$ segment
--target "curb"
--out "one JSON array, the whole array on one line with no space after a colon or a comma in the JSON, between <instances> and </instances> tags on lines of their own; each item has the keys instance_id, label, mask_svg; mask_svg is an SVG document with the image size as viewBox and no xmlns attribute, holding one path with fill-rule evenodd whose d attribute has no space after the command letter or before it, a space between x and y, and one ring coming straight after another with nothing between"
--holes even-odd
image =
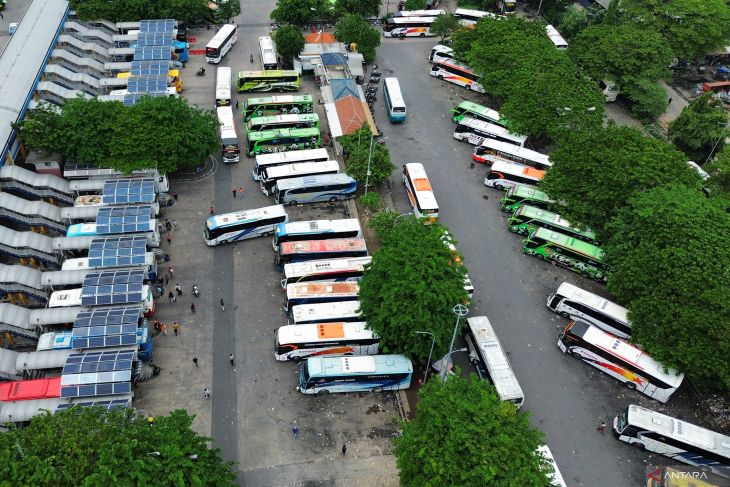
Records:
<instances>
[{"instance_id":1,"label":"curb","mask_svg":"<svg viewBox=\"0 0 730 487\"><path fill-rule=\"evenodd\" d=\"M209 156L211 163L208 167L208 170L200 174L195 174L188 177L170 177L170 181L179 182L183 182L196 181L201 180L216 172L218 166L218 162L216 158L212 156Z\"/></svg>"}]
</instances>

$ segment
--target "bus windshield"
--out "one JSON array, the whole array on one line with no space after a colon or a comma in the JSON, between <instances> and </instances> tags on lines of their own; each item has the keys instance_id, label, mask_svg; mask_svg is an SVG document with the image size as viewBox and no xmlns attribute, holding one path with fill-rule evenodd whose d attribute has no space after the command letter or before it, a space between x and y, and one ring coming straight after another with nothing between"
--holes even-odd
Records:
<instances>
[{"instance_id":1,"label":"bus windshield","mask_svg":"<svg viewBox=\"0 0 730 487\"><path fill-rule=\"evenodd\" d=\"M313 109L313 100L312 95L304 94L306 95L285 95L257 98L251 98L246 101L244 105L244 122L253 117L258 117L288 114L295 114L312 113Z\"/></svg>"},{"instance_id":2,"label":"bus windshield","mask_svg":"<svg viewBox=\"0 0 730 487\"><path fill-rule=\"evenodd\" d=\"M237 40L237 27L233 24L224 24L207 45L206 48L206 62L211 63L219 63L232 46Z\"/></svg>"}]
</instances>

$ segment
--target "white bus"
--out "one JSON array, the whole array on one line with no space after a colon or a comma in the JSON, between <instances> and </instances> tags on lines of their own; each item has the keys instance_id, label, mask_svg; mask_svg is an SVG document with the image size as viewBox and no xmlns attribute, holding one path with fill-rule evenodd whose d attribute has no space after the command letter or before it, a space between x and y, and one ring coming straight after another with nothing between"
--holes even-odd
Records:
<instances>
[{"instance_id":1,"label":"white bus","mask_svg":"<svg viewBox=\"0 0 730 487\"><path fill-rule=\"evenodd\" d=\"M556 28L551 25L546 25L546 34L557 49L568 49L568 44Z\"/></svg>"},{"instance_id":2,"label":"white bus","mask_svg":"<svg viewBox=\"0 0 730 487\"><path fill-rule=\"evenodd\" d=\"M431 49L429 57L429 63L432 63L442 61L450 61L453 57L453 49L450 47L444 45L438 44Z\"/></svg>"},{"instance_id":3,"label":"white bus","mask_svg":"<svg viewBox=\"0 0 730 487\"><path fill-rule=\"evenodd\" d=\"M222 158L224 163L229 164L239 162L240 158L240 150L238 142L238 138L235 127L233 111L231 106L222 106L217 108L217 112L218 120L220 125L219 132L221 142Z\"/></svg>"},{"instance_id":4,"label":"white bus","mask_svg":"<svg viewBox=\"0 0 730 487\"><path fill-rule=\"evenodd\" d=\"M358 282L353 281L349 282L305 282L288 284L286 290L286 299L284 308L287 312L295 305L348 301L354 301L358 300L359 292L359 286Z\"/></svg>"},{"instance_id":5,"label":"white bus","mask_svg":"<svg viewBox=\"0 0 730 487\"><path fill-rule=\"evenodd\" d=\"M290 324L296 325L324 323L331 322L350 322L363 321L362 317L359 311L360 305L360 301L345 301L343 302L330 302L292 306L291 311L292 319Z\"/></svg>"},{"instance_id":6,"label":"white bus","mask_svg":"<svg viewBox=\"0 0 730 487\"><path fill-rule=\"evenodd\" d=\"M460 141L469 143L476 146L481 145L484 140L491 139L512 144L518 147L522 147L527 140L526 136L515 134L506 129L505 127L469 117L464 117L456 126L453 135L454 138Z\"/></svg>"},{"instance_id":7,"label":"white bus","mask_svg":"<svg viewBox=\"0 0 730 487\"><path fill-rule=\"evenodd\" d=\"M393 17L397 18L400 17L434 17L447 13L441 9L434 9L432 10L414 10L410 11L404 10L397 12L393 13Z\"/></svg>"},{"instance_id":8,"label":"white bus","mask_svg":"<svg viewBox=\"0 0 730 487\"><path fill-rule=\"evenodd\" d=\"M428 222L434 222L439 217L439 208L431 186L423 165L419 163L409 163L403 165L403 169L402 180L405 186L414 215L418 218L426 218Z\"/></svg>"},{"instance_id":9,"label":"white bus","mask_svg":"<svg viewBox=\"0 0 730 487\"><path fill-rule=\"evenodd\" d=\"M533 167L543 170L549 169L552 165L549 159L549 156L514 144L493 139L487 138L479 145L475 147L472 157L474 161L487 164L491 164L500 160L506 160Z\"/></svg>"},{"instance_id":10,"label":"white bus","mask_svg":"<svg viewBox=\"0 0 730 487\"><path fill-rule=\"evenodd\" d=\"M279 180L274 189L274 200L280 204L295 205L305 203L330 202L354 198L357 190L357 181L346 174L340 173L338 174L325 174Z\"/></svg>"},{"instance_id":11,"label":"white bus","mask_svg":"<svg viewBox=\"0 0 730 487\"><path fill-rule=\"evenodd\" d=\"M454 256L454 261L461 266L462 262L461 257L456 247L453 242L453 239L451 235L448 231L444 231L444 233L441 238L442 242L447 246ZM468 295L469 300L473 299L474 292L474 288L472 282L467 273L464 276L464 288Z\"/></svg>"},{"instance_id":12,"label":"white bus","mask_svg":"<svg viewBox=\"0 0 730 487\"><path fill-rule=\"evenodd\" d=\"M389 118L391 122L403 122L406 118L406 106L399 85L398 78L384 78L384 100L388 113Z\"/></svg>"},{"instance_id":13,"label":"white bus","mask_svg":"<svg viewBox=\"0 0 730 487\"><path fill-rule=\"evenodd\" d=\"M409 389L413 371L413 366L410 360L402 355L372 355L370 356L338 357L312 357L299 364L300 370L299 391L305 394L316 394L321 395L333 392L380 392L384 391Z\"/></svg>"},{"instance_id":14,"label":"white bus","mask_svg":"<svg viewBox=\"0 0 730 487\"><path fill-rule=\"evenodd\" d=\"M285 290L288 284L295 283L316 281L321 282L344 282L359 281L363 274L364 270L364 266L371 263L373 257L367 256L368 257L346 258L310 261L299 263L288 264L284 266L284 278L280 281L282 289Z\"/></svg>"},{"instance_id":15,"label":"white bus","mask_svg":"<svg viewBox=\"0 0 730 487\"><path fill-rule=\"evenodd\" d=\"M286 325L277 329L274 354L276 360L281 361L292 360L296 362L312 357L321 356L377 355L379 350L379 339L367 326L366 322L338 322L332 323L301 325Z\"/></svg>"},{"instance_id":16,"label":"white bus","mask_svg":"<svg viewBox=\"0 0 730 487\"><path fill-rule=\"evenodd\" d=\"M456 62L452 60L446 60L438 61L434 59L431 67L430 74L437 78L479 93L485 93L485 90L479 82L481 78L475 73L472 68L465 64Z\"/></svg>"},{"instance_id":17,"label":"white bus","mask_svg":"<svg viewBox=\"0 0 730 487\"><path fill-rule=\"evenodd\" d=\"M216 107L231 106L231 79L232 72L230 67L218 67L216 71Z\"/></svg>"},{"instance_id":18,"label":"white bus","mask_svg":"<svg viewBox=\"0 0 730 487\"><path fill-rule=\"evenodd\" d=\"M256 155L252 170L252 178L256 181L261 180L261 174L265 168L271 167L302 162L321 162L330 160L327 150L322 147L317 149L311 149L291 151Z\"/></svg>"},{"instance_id":19,"label":"white bus","mask_svg":"<svg viewBox=\"0 0 730 487\"><path fill-rule=\"evenodd\" d=\"M330 160L319 162L299 162L299 163L269 167L263 170L259 182L262 193L267 196L273 194L273 190L278 181L291 178L327 174L339 174L339 163L335 160Z\"/></svg>"},{"instance_id":20,"label":"white bus","mask_svg":"<svg viewBox=\"0 0 730 487\"><path fill-rule=\"evenodd\" d=\"M294 242L286 242L281 244L278 251L275 256L275 264L279 270L283 270L283 266L289 263L301 262L305 261L331 259L345 257L360 257L369 256L365 239L361 238L339 238L337 239L309 240Z\"/></svg>"},{"instance_id":21,"label":"white bus","mask_svg":"<svg viewBox=\"0 0 730 487\"><path fill-rule=\"evenodd\" d=\"M82 306L82 296L83 288L76 288L57 291L52 292L48 300L47 308L74 307L78 307ZM150 285L144 284L141 291L143 312L144 316L148 318L155 314L156 306ZM129 304L135 304L130 302L128 303L115 303L116 305Z\"/></svg>"},{"instance_id":22,"label":"white bus","mask_svg":"<svg viewBox=\"0 0 730 487\"><path fill-rule=\"evenodd\" d=\"M567 487L567 484L564 479L553 456L551 451L547 445L542 445L537 448L537 453L546 460L552 469L552 472L546 474L553 487Z\"/></svg>"},{"instance_id":23,"label":"white bus","mask_svg":"<svg viewBox=\"0 0 730 487\"><path fill-rule=\"evenodd\" d=\"M528 166L508 161L499 160L493 162L485 177L484 182L486 186L496 188L500 190L520 184L527 185L535 185L546 175L544 171Z\"/></svg>"},{"instance_id":24,"label":"white bus","mask_svg":"<svg viewBox=\"0 0 730 487\"><path fill-rule=\"evenodd\" d=\"M288 221L288 216L284 207L280 205L266 207L210 216L204 226L204 240L208 246L212 246L262 236L272 233L278 224Z\"/></svg>"},{"instance_id":25,"label":"white bus","mask_svg":"<svg viewBox=\"0 0 730 487\"><path fill-rule=\"evenodd\" d=\"M549 309L566 319L584 321L621 338L628 338L631 334L631 324L628 319L628 310L625 308L602 297L582 289L564 281L553 294L549 294L546 305Z\"/></svg>"},{"instance_id":26,"label":"white bus","mask_svg":"<svg viewBox=\"0 0 730 487\"><path fill-rule=\"evenodd\" d=\"M436 17L396 17L387 19L383 28L385 37L398 38L435 36L430 32L430 28Z\"/></svg>"},{"instance_id":27,"label":"white bus","mask_svg":"<svg viewBox=\"0 0 730 487\"><path fill-rule=\"evenodd\" d=\"M613 420L613 433L616 438L641 449L660 454L677 461L696 466L709 468L712 472L726 476L730 465L730 437L722 434L637 405L631 405Z\"/></svg>"},{"instance_id":28,"label":"white bus","mask_svg":"<svg viewBox=\"0 0 730 487\"><path fill-rule=\"evenodd\" d=\"M259 45L262 63L264 70L272 70L278 68L277 56L272 38L268 36L259 36Z\"/></svg>"},{"instance_id":29,"label":"white bus","mask_svg":"<svg viewBox=\"0 0 730 487\"><path fill-rule=\"evenodd\" d=\"M308 240L317 240L337 238L353 238L362 237L362 230L358 219L354 218L348 219L326 220L317 220L290 222L278 225L274 232L272 243L274 251L278 251L279 244L286 242Z\"/></svg>"},{"instance_id":30,"label":"white bus","mask_svg":"<svg viewBox=\"0 0 730 487\"><path fill-rule=\"evenodd\" d=\"M469 27L474 26L481 18L486 17L496 19L500 17L492 13L484 11L464 9L458 9L454 12L454 16L458 18L460 24L464 26Z\"/></svg>"},{"instance_id":31,"label":"white bus","mask_svg":"<svg viewBox=\"0 0 730 487\"><path fill-rule=\"evenodd\" d=\"M524 401L524 394L519 384L503 349L490 322L486 316L469 317L464 332L464 336L469 352L470 361L475 365L480 378L490 381L494 386L501 400L512 402L519 409Z\"/></svg>"},{"instance_id":32,"label":"white bus","mask_svg":"<svg viewBox=\"0 0 730 487\"><path fill-rule=\"evenodd\" d=\"M642 350L604 331L585 322L578 321L569 323L559 335L557 344L561 351L589 364L623 383L630 389L634 389L663 403L667 402L683 381L684 375L657 362Z\"/></svg>"},{"instance_id":33,"label":"white bus","mask_svg":"<svg viewBox=\"0 0 730 487\"><path fill-rule=\"evenodd\" d=\"M237 41L237 27L233 24L225 24L220 29L206 46L206 62L215 64L220 63L221 60L225 55Z\"/></svg>"}]
</instances>

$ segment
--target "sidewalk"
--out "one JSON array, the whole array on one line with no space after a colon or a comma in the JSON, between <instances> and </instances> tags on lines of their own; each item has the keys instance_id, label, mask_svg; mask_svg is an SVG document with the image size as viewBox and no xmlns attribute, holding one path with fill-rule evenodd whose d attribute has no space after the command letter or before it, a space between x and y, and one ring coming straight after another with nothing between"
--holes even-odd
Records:
<instances>
[{"instance_id":1,"label":"sidewalk","mask_svg":"<svg viewBox=\"0 0 730 487\"><path fill-rule=\"evenodd\" d=\"M678 117L682 111L690 102L678 91L664 82L660 80L659 85L664 88L671 102L668 106L666 112L659 116L657 120L664 130L667 130L669 123Z\"/></svg>"}]
</instances>

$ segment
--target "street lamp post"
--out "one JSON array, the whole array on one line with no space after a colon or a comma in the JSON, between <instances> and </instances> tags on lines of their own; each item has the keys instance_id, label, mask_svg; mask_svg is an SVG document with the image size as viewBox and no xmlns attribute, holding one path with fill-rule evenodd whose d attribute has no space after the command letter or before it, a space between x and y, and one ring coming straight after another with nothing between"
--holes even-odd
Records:
<instances>
[{"instance_id":1,"label":"street lamp post","mask_svg":"<svg viewBox=\"0 0 730 487\"><path fill-rule=\"evenodd\" d=\"M428 358L427 365L424 375L424 381L423 379L424 384L426 383L429 370L433 350L435 342L435 337L433 333L429 331L416 331L413 333L418 334L430 335L432 338L432 342Z\"/></svg>"},{"instance_id":2,"label":"street lamp post","mask_svg":"<svg viewBox=\"0 0 730 487\"><path fill-rule=\"evenodd\" d=\"M716 148L724 137L728 127L728 125L723 123L724 127L719 137L713 146L706 160L705 159L705 164L710 161Z\"/></svg>"},{"instance_id":3,"label":"street lamp post","mask_svg":"<svg viewBox=\"0 0 730 487\"><path fill-rule=\"evenodd\" d=\"M373 137L371 137L370 140L369 152L367 168L365 187L365 194L367 195L368 193L369 179L371 172L371 161L372 153L373 141Z\"/></svg>"},{"instance_id":4,"label":"street lamp post","mask_svg":"<svg viewBox=\"0 0 730 487\"><path fill-rule=\"evenodd\" d=\"M459 325L460 318L467 315L469 311L467 307L461 304L456 304L452 309L453 313L457 315L457 318L447 356L446 364L443 364L441 374L442 383L445 382L448 365L451 363L451 359L452 351L454 344Z\"/></svg>"},{"instance_id":5,"label":"street lamp post","mask_svg":"<svg viewBox=\"0 0 730 487\"><path fill-rule=\"evenodd\" d=\"M399 214L401 215L396 216L393 222L394 227L395 225L400 218L413 215L413 212L408 212L410 213Z\"/></svg>"}]
</instances>

